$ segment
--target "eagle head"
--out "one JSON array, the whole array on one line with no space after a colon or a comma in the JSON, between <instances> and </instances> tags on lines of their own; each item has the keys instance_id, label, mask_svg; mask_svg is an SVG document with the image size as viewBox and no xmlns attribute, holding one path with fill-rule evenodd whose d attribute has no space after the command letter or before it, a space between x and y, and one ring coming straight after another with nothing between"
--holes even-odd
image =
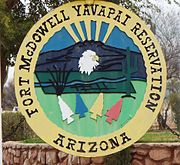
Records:
<instances>
[{"instance_id":1,"label":"eagle head","mask_svg":"<svg viewBox=\"0 0 180 165\"><path fill-rule=\"evenodd\" d=\"M82 53L82 57L79 60L78 66L80 70L78 70L82 73L85 73L89 75L91 74L91 71L92 73L94 69L99 65L98 60L99 62L99 56L96 54L97 53L91 50L87 50Z\"/></svg>"}]
</instances>

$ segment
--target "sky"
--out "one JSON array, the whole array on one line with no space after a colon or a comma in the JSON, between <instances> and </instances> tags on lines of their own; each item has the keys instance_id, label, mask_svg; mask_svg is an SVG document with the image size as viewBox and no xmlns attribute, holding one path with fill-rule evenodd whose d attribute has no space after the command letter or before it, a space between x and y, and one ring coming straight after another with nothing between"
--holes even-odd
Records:
<instances>
[{"instance_id":1,"label":"sky","mask_svg":"<svg viewBox=\"0 0 180 165\"><path fill-rule=\"evenodd\" d=\"M164 13L174 11L180 12L180 6L178 6L173 3L170 5L166 2L168 1L162 0L151 0L151 2L152 2L158 6L161 10L163 14ZM14 74L14 67L9 67L8 72L8 76L7 80L6 85L11 81L13 80ZM29 0L22 0L20 1L24 4L28 4L29 2ZM180 3L180 0L178 0L176 1Z\"/></svg>"},{"instance_id":2,"label":"sky","mask_svg":"<svg viewBox=\"0 0 180 165\"><path fill-rule=\"evenodd\" d=\"M180 9L179 5L178 7L173 1L172 4L169 5L167 1L168 0L164 1L166 0L149 0L158 6L162 9L165 9L163 10L167 11L171 9L175 8L175 10L179 10L178 9L180 10ZM180 3L180 0L178 0L176 1Z\"/></svg>"}]
</instances>

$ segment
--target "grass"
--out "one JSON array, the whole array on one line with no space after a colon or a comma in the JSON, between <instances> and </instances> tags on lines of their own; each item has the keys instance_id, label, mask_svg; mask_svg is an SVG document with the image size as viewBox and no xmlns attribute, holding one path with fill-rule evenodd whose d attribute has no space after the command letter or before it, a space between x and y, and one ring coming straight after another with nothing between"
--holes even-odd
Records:
<instances>
[{"instance_id":1,"label":"grass","mask_svg":"<svg viewBox=\"0 0 180 165\"><path fill-rule=\"evenodd\" d=\"M147 132L138 142L147 143L151 143L151 142L155 143L158 142L156 143L161 142L180 142L180 138L179 140L177 136L172 134L171 132L167 131L149 131L151 132Z\"/></svg>"},{"instance_id":2,"label":"grass","mask_svg":"<svg viewBox=\"0 0 180 165\"><path fill-rule=\"evenodd\" d=\"M166 131L150 131L146 133L138 142L145 143L151 143L166 142L179 142L180 144L180 139L179 139L174 135L170 132ZM45 143L44 141L37 137L36 138L32 138L24 140L23 142L26 143Z\"/></svg>"},{"instance_id":3,"label":"grass","mask_svg":"<svg viewBox=\"0 0 180 165\"><path fill-rule=\"evenodd\" d=\"M21 141L24 143L45 143L43 140L38 137L34 137L36 138L31 138Z\"/></svg>"}]
</instances>

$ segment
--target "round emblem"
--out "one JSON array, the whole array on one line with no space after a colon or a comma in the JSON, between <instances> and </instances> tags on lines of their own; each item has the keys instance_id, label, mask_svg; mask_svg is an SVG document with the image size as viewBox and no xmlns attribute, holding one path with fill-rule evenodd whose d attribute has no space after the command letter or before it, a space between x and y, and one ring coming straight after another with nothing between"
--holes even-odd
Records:
<instances>
[{"instance_id":1,"label":"round emblem","mask_svg":"<svg viewBox=\"0 0 180 165\"><path fill-rule=\"evenodd\" d=\"M165 93L166 85L166 67L162 52L157 41L152 33L142 20L134 14L123 7L104 1L95 1L94 4L90 5L77 1L63 5L50 12L34 25L25 38L18 53L15 69L15 84L16 94L20 110L33 130L46 142L54 147L67 153L79 156L88 157L103 156L117 152L129 146L138 140L148 129L155 119L161 107Z\"/></svg>"}]
</instances>

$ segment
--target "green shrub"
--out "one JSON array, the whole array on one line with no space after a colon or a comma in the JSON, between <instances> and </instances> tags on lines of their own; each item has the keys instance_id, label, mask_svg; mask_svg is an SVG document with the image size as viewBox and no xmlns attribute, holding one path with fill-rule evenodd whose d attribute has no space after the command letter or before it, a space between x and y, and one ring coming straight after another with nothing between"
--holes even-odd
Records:
<instances>
[{"instance_id":1,"label":"green shrub","mask_svg":"<svg viewBox=\"0 0 180 165\"><path fill-rule=\"evenodd\" d=\"M2 131L3 141L18 141L23 140L28 138L37 137L35 134L28 125L25 120L22 114L18 112L15 113L11 112L5 112L3 113L2 114Z\"/></svg>"},{"instance_id":2,"label":"green shrub","mask_svg":"<svg viewBox=\"0 0 180 165\"><path fill-rule=\"evenodd\" d=\"M114 154L110 155L105 158L105 164L108 165L130 165L131 158L130 149L131 148L127 148L123 150Z\"/></svg>"},{"instance_id":3,"label":"green shrub","mask_svg":"<svg viewBox=\"0 0 180 165\"><path fill-rule=\"evenodd\" d=\"M170 99L171 106L173 113L174 111L174 117L176 125L177 123L177 128L179 132L180 130L180 94L178 93L173 93L175 94L171 94Z\"/></svg>"}]
</instances>

